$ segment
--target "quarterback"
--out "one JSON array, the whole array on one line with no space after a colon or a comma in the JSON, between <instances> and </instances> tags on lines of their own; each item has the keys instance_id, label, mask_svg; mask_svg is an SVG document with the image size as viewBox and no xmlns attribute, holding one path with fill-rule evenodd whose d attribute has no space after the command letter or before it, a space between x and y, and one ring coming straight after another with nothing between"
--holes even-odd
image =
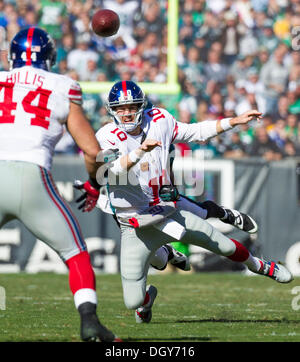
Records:
<instances>
[{"instance_id":1,"label":"quarterback","mask_svg":"<svg viewBox=\"0 0 300 362\"><path fill-rule=\"evenodd\" d=\"M96 157L100 148L93 131L82 110L82 93L79 85L69 77L49 72L55 62L56 52L53 41L45 31L36 27L29 27L17 33L11 43L9 52L11 71L0 71L0 175L0 227L12 219L18 219L39 239L43 241L56 251L69 269L69 284L74 297L75 305L79 312L81 320L81 338L86 341L96 340L109 341L117 340L114 334L100 323L96 314L97 298L95 287L95 276L80 227L69 206L59 194L51 174L52 159L55 146L63 134L64 123L77 144L83 150L86 168L90 178L83 187L86 192L84 210L89 211L93 203L89 196L94 190L92 185L95 179L97 167Z\"/></svg>"},{"instance_id":2,"label":"quarterback","mask_svg":"<svg viewBox=\"0 0 300 362\"><path fill-rule=\"evenodd\" d=\"M173 116L164 109L153 107L147 109L145 95L138 85L131 81L120 81L113 86L108 96L107 108L114 121L106 125L95 134L102 149L119 149L120 157L114 161L108 171L108 190L110 206L116 216L121 228L121 244L120 261L124 301L127 309L134 309L137 323L151 322L152 314L151 309L157 294L156 286L147 285L147 275L150 261L155 253L162 245L176 241L192 244L205 248L219 255L225 256L236 262L242 262L253 272L267 276L281 283L289 283L293 278L290 272L282 265L260 259L252 255L241 243L225 236L194 212L189 202L181 197L176 201L164 201L160 196L161 188L172 183L167 165L171 143L204 141L240 124L245 124L256 118L261 118L261 113L256 110L250 110L237 117L213 121L205 121L194 124L184 124L175 120Z\"/></svg>"}]
</instances>

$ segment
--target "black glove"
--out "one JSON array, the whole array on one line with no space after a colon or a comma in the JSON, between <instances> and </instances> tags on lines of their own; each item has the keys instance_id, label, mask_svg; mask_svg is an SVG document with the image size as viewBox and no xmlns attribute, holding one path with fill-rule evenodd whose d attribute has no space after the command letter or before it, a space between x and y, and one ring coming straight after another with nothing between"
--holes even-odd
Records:
<instances>
[{"instance_id":1,"label":"black glove","mask_svg":"<svg viewBox=\"0 0 300 362\"><path fill-rule=\"evenodd\" d=\"M89 212L93 210L97 203L99 197L99 193L100 185L99 186L96 180L89 179L89 180L84 183L79 180L75 180L73 184L73 187L84 192L77 200L76 198L76 203L83 201L83 203L79 205L78 209L83 211L84 212Z\"/></svg>"},{"instance_id":2,"label":"black glove","mask_svg":"<svg viewBox=\"0 0 300 362\"><path fill-rule=\"evenodd\" d=\"M162 200L166 202L174 201L178 201L180 197L180 195L176 186L170 185L164 185L160 188L159 193L159 195Z\"/></svg>"}]
</instances>

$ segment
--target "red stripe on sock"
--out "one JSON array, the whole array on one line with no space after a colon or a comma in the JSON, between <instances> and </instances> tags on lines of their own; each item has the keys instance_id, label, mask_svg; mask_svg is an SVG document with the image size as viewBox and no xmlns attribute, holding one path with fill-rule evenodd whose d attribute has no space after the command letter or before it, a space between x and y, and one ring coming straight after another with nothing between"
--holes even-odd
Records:
<instances>
[{"instance_id":1,"label":"red stripe on sock","mask_svg":"<svg viewBox=\"0 0 300 362\"><path fill-rule=\"evenodd\" d=\"M242 244L237 241L233 239L229 239L231 240L235 243L236 249L234 253L230 256L227 257L233 261L239 262L243 262L247 260L249 256L249 252Z\"/></svg>"},{"instance_id":2,"label":"red stripe on sock","mask_svg":"<svg viewBox=\"0 0 300 362\"><path fill-rule=\"evenodd\" d=\"M74 295L79 289L86 288L96 290L95 277L94 271L91 264L89 255L87 251L84 251L67 260L66 263L69 269L69 281L70 289Z\"/></svg>"}]
</instances>

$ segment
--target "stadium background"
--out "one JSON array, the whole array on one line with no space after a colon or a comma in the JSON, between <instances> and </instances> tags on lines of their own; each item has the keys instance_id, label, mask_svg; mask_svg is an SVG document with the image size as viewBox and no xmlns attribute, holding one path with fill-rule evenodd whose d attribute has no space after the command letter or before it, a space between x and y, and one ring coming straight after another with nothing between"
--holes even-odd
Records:
<instances>
[{"instance_id":1,"label":"stadium background","mask_svg":"<svg viewBox=\"0 0 300 362\"><path fill-rule=\"evenodd\" d=\"M300 213L300 168L298 164L300 152L300 51L300 0L240 0L180 1L176 0L46 1L0 1L0 15L1 69L7 70L7 47L14 34L25 25L38 25L46 29L55 39L58 51L57 62L54 71L69 75L80 82L84 91L84 109L95 131L108 122L104 103L107 92L113 81L131 79L141 84L152 102L167 109L180 121L190 123L233 116L251 108L257 108L265 114L262 123L236 129L212 140L206 144L176 144L177 171L183 158L187 166L190 159L204 161L204 193L197 200L209 198L229 207L234 207L250 214L258 221L260 230L256 237L250 237L212 219L215 226L245 243L255 254L284 260L296 275L300 275ZM82 226L96 271L106 273L118 273L119 232L111 217L97 210L88 215L81 214L76 209L72 184L74 178L85 179L82 155L67 132L56 148L53 173L62 194L70 203ZM66 272L65 266L49 248L37 240L18 222L12 222L0 231L0 272L15 272L22 270L29 272L47 271ZM113 9L120 15L121 27L116 37L104 39L94 36L90 29L90 18L94 11L101 7ZM190 247L191 260L195 270L227 270L240 267L198 248ZM182 185L180 190L188 195L192 192L192 186Z\"/></svg>"}]
</instances>

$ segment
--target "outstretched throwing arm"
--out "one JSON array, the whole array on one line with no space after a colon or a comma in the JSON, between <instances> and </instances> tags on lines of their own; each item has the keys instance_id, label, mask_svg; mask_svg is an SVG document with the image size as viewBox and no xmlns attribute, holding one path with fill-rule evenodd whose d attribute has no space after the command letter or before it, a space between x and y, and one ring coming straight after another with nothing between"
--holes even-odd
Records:
<instances>
[{"instance_id":1,"label":"outstretched throwing arm","mask_svg":"<svg viewBox=\"0 0 300 362\"><path fill-rule=\"evenodd\" d=\"M175 127L174 131L175 135L173 141L174 143L183 142L202 142L207 140L229 130L238 125L244 124L248 123L254 119L258 120L262 118L262 113L256 110L250 110L236 117L230 118L225 118L220 120L212 121L204 121L193 124L189 124L178 122L175 123Z\"/></svg>"}]
</instances>

